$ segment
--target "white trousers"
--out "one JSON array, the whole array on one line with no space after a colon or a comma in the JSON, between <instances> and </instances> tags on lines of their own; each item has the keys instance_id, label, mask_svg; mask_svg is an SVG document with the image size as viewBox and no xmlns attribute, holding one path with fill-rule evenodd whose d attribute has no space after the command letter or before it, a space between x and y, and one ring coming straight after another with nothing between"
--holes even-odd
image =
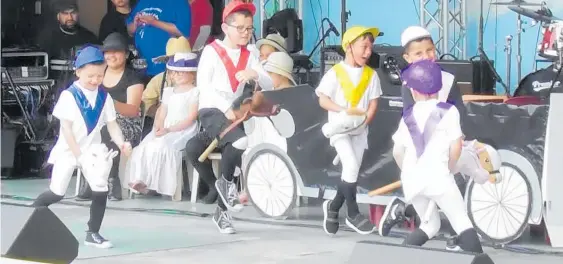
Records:
<instances>
[{"instance_id":1,"label":"white trousers","mask_svg":"<svg viewBox=\"0 0 563 264\"><path fill-rule=\"evenodd\" d=\"M356 183L358 178L360 168L362 163L365 147L361 144L354 144L353 136L348 135L340 137L333 142L333 145L340 159L340 162L342 166L342 171L341 180L342 180L348 183Z\"/></svg>"},{"instance_id":2,"label":"white trousers","mask_svg":"<svg viewBox=\"0 0 563 264\"><path fill-rule=\"evenodd\" d=\"M419 228L425 232L429 238L433 238L439 231L441 226L440 215L437 206L439 206L441 210L446 216L455 232L459 234L468 229L473 227L466 212L464 200L456 184L451 182L444 193L437 196L431 196L424 195L424 191L419 195L412 198L412 203L417 213L421 218L421 223ZM427 215L427 211L431 205L433 211L428 219L423 219L429 215ZM431 203L432 200L436 203Z\"/></svg>"},{"instance_id":3,"label":"white trousers","mask_svg":"<svg viewBox=\"0 0 563 264\"><path fill-rule=\"evenodd\" d=\"M59 159L59 161L55 162L53 165L51 179L49 189L55 194L60 196L64 196L74 172L76 168L76 165L63 159Z\"/></svg>"}]
</instances>

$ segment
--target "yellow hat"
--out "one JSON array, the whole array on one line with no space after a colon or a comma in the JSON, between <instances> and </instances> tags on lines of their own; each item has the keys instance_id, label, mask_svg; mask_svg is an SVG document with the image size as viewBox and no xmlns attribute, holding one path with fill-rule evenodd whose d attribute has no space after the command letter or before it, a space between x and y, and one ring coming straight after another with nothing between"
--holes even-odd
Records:
<instances>
[{"instance_id":1,"label":"yellow hat","mask_svg":"<svg viewBox=\"0 0 563 264\"><path fill-rule=\"evenodd\" d=\"M347 46L350 44L359 37L366 33L370 33L373 35L374 39L378 37L379 33L380 32L378 28L371 28L360 26L356 26L349 28L344 34L342 40L342 48L346 51Z\"/></svg>"},{"instance_id":2,"label":"yellow hat","mask_svg":"<svg viewBox=\"0 0 563 264\"><path fill-rule=\"evenodd\" d=\"M174 38L170 38L167 43L166 48L166 55L164 55L160 56L152 59L156 63L164 63L168 61L169 57L174 55L177 53L190 53L191 51L191 46L189 42L185 37L181 36L182 37Z\"/></svg>"}]
</instances>

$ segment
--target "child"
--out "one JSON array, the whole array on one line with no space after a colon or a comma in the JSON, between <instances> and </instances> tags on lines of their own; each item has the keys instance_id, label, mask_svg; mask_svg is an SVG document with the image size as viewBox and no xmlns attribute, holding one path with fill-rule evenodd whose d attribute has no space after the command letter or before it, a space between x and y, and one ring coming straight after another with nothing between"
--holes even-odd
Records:
<instances>
[{"instance_id":1,"label":"child","mask_svg":"<svg viewBox=\"0 0 563 264\"><path fill-rule=\"evenodd\" d=\"M217 150L223 155L220 164L221 175L216 178L213 172L211 163L208 159L203 162L198 162L199 157L213 140L236 118L232 108L233 101L242 95L244 84L250 81L257 80L260 86L266 90L272 88L272 82L256 57L251 55L246 47L253 32L253 16L256 10L255 6L251 3L244 3L239 0L235 0L227 4L223 12L223 20L222 29L225 34L224 41L216 40L203 49L198 68L197 78L200 97L198 118L201 123L202 131L187 143L186 148L188 158L203 180L208 186L210 191L203 199L203 203L213 203L219 195L218 206L212 218L221 233L229 234L236 233L227 210L240 211L243 207L238 198L237 186L233 182L233 175L237 166L241 166L241 156L247 147L248 141L242 125L232 130L221 139Z\"/></svg>"},{"instance_id":2,"label":"child","mask_svg":"<svg viewBox=\"0 0 563 264\"><path fill-rule=\"evenodd\" d=\"M324 219L323 226L326 233L333 236L339 230L338 213L344 202L346 202L347 208L346 224L360 234L371 234L375 228L366 217L360 214L356 200L357 180L364 152L368 146L367 141L368 131L367 126L374 118L377 106L377 100L381 93L380 81L376 72L366 64L372 52L373 43L380 31L376 28L357 27L348 29L343 37L342 46L346 53L344 61L336 65L325 74L316 90L319 100L320 106L328 111L329 122L336 119L340 112L355 108L365 112L367 117L366 126L359 128L351 134L341 134L330 137L330 143L336 150L342 164L342 176L334 200L323 202Z\"/></svg>"},{"instance_id":3,"label":"child","mask_svg":"<svg viewBox=\"0 0 563 264\"><path fill-rule=\"evenodd\" d=\"M129 155L131 148L130 142L124 142L122 133L116 121L116 115L113 100L104 90L101 86L106 67L103 53L95 47L87 46L79 51L74 64L78 78L69 88L63 91L53 111L53 116L59 119L61 123L59 137L49 156L48 162L53 164L52 175L49 190L39 195L33 204L35 207L48 206L63 199L70 180L76 167L80 167L84 161L81 156L91 145L101 143L101 128L106 125L111 138L125 155ZM102 237L99 232L106 208L108 192L93 192L85 245L94 246L100 248L109 248L113 246L110 241Z\"/></svg>"},{"instance_id":4,"label":"child","mask_svg":"<svg viewBox=\"0 0 563 264\"><path fill-rule=\"evenodd\" d=\"M483 252L478 236L465 211L465 204L451 172L455 170L462 148L462 135L458 110L450 104L438 101L439 92L442 87L441 69L438 64L429 60L421 60L410 65L402 72L403 85L410 89L415 102L413 106L405 110L397 131L393 136L394 145L393 155L401 171L401 181L406 200L412 203L416 211L423 218L420 226L407 236L403 244L421 246L438 233L441 224L440 215L436 205L439 206L449 220L453 228L459 235L458 240L460 248L466 251L479 253Z\"/></svg>"},{"instance_id":5,"label":"child","mask_svg":"<svg viewBox=\"0 0 563 264\"><path fill-rule=\"evenodd\" d=\"M410 64L422 60L427 60L436 61L436 49L433 41L430 32L424 28L419 26L411 26L404 30L401 36L401 42L404 49L403 58ZM398 223L403 222L408 218L413 218L417 216L412 205L407 205L398 198L391 201L388 205L383 215L379 230L380 235L387 236L393 226ZM448 72L442 71L442 87L438 93L438 100L441 102L447 102L454 105L460 114L462 130L463 131L463 122L467 114L466 109L454 76ZM402 89L403 109L409 109L414 104L414 100L411 91L403 85ZM462 177L456 176L456 180L459 188L463 194L465 181ZM457 249L455 245L448 243L448 249Z\"/></svg>"},{"instance_id":6,"label":"child","mask_svg":"<svg viewBox=\"0 0 563 264\"><path fill-rule=\"evenodd\" d=\"M287 48L285 39L281 35L277 34L269 34L265 38L261 39L256 42L256 47L260 53L260 61L265 61L272 53L277 52L282 52L287 53Z\"/></svg>"},{"instance_id":7,"label":"child","mask_svg":"<svg viewBox=\"0 0 563 264\"><path fill-rule=\"evenodd\" d=\"M197 114L198 110L198 100L199 94L198 89L194 87L197 61L197 55L193 53L176 53L168 62L166 66L174 87L164 88L162 104L157 111L153 130L133 152L132 157L128 163L126 173L131 188L138 192L146 194L149 189L165 195L172 196L175 201L181 200L181 186L176 183L182 178L182 151L185 147L187 142L198 132Z\"/></svg>"},{"instance_id":8,"label":"child","mask_svg":"<svg viewBox=\"0 0 563 264\"><path fill-rule=\"evenodd\" d=\"M282 89L297 86L292 75L293 67L293 60L287 53L283 52L272 52L268 57L264 63L264 68L271 78L273 82L273 89Z\"/></svg>"}]
</instances>

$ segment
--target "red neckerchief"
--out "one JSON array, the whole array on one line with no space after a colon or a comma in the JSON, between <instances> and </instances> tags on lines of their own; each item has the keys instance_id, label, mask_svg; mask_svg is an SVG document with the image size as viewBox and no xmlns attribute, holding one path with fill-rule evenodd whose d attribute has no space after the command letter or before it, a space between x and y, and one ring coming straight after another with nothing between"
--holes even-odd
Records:
<instances>
[{"instance_id":1,"label":"red neckerchief","mask_svg":"<svg viewBox=\"0 0 563 264\"><path fill-rule=\"evenodd\" d=\"M231 59L228 55L224 47L218 44L216 40L210 44L215 50L218 54L224 65L228 75L230 81L231 87L233 92L236 92L238 85L239 87L239 82L235 76L236 73L245 69L250 55L250 53L246 47L241 47L241 52L236 69Z\"/></svg>"}]
</instances>

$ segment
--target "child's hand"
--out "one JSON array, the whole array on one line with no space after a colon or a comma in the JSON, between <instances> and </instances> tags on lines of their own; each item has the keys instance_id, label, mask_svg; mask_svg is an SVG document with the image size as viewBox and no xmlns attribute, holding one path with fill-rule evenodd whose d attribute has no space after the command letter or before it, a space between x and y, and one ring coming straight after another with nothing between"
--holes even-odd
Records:
<instances>
[{"instance_id":1,"label":"child's hand","mask_svg":"<svg viewBox=\"0 0 563 264\"><path fill-rule=\"evenodd\" d=\"M125 142L120 146L120 150L122 154L126 156L130 156L130 155L132 151L132 147L130 143L131 142Z\"/></svg>"},{"instance_id":2,"label":"child's hand","mask_svg":"<svg viewBox=\"0 0 563 264\"><path fill-rule=\"evenodd\" d=\"M236 80L242 83L246 83L251 80L257 80L258 78L258 73L255 71L251 69L245 69L247 70L240 71L235 74Z\"/></svg>"},{"instance_id":3,"label":"child's hand","mask_svg":"<svg viewBox=\"0 0 563 264\"><path fill-rule=\"evenodd\" d=\"M159 128L161 129L157 129L155 132L155 135L158 137L162 136L168 133L169 132L167 128Z\"/></svg>"}]
</instances>

